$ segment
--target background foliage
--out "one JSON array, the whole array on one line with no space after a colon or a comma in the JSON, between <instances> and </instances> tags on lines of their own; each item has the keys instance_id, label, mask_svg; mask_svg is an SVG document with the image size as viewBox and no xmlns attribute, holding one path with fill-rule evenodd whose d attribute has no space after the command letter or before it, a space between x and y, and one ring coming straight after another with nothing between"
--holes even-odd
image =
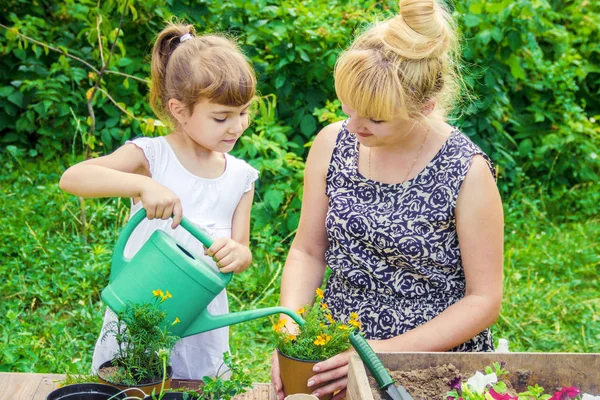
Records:
<instances>
[{"instance_id":1,"label":"background foliage","mask_svg":"<svg viewBox=\"0 0 600 400\"><path fill-rule=\"evenodd\" d=\"M371 0L277 1L108 0L104 1L6 0L0 4L0 153L2 191L0 221L1 288L0 370L52 372L86 372L103 314L99 294L106 282L112 245L127 215L126 200L112 199L81 202L57 189L59 177L66 167L87 157L105 154L134 136L166 134L147 104L149 57L153 37L172 14L194 23L199 32L224 31L237 38L259 72L259 89L263 96L253 123L234 151L262 172L253 212L252 246L256 262L252 272L234 280L230 291L231 309L247 309L276 304L282 264L298 221L304 155L318 128L342 115L333 90L332 69L337 55L368 22L397 12L396 2ZM531 351L600 351L600 336L590 328L598 323L597 275L600 271L595 239L598 235L598 197L600 96L600 4L595 1L538 0L502 1L465 0L451 6L463 34L464 81L471 94L453 118L460 127L493 158L499 171L499 185L506 203L506 295L502 315L493 331L509 338L517 349ZM232 328L232 350L255 368L254 380L267 380L270 320L260 320Z\"/></svg>"}]
</instances>

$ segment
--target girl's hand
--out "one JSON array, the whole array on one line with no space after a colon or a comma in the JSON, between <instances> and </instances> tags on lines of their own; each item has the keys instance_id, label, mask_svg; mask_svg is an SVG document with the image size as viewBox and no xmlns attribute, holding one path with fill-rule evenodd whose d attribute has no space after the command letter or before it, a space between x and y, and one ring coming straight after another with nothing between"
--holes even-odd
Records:
<instances>
[{"instance_id":1,"label":"girl's hand","mask_svg":"<svg viewBox=\"0 0 600 400\"><path fill-rule=\"evenodd\" d=\"M182 208L180 200L178 196L168 188L149 178L144 177L144 182L140 191L140 197L147 214L147 218L151 220L155 218L162 219L168 219L173 215L173 222L171 226L174 230L180 224L182 217Z\"/></svg>"},{"instance_id":2,"label":"girl's hand","mask_svg":"<svg viewBox=\"0 0 600 400\"><path fill-rule=\"evenodd\" d=\"M313 367L313 371L318 373L310 378L307 384L310 387L317 387L312 394L320 397L326 394L336 393L332 400L341 400L345 398L348 379L348 366L351 355L356 354L353 348L319 363ZM318 388L321 383L327 383L323 386Z\"/></svg>"},{"instance_id":3,"label":"girl's hand","mask_svg":"<svg viewBox=\"0 0 600 400\"><path fill-rule=\"evenodd\" d=\"M223 273L234 272L240 272L248 268L252 259L251 253L247 246L242 245L231 239L227 238L220 238L215 240L210 248L205 251L205 254L213 258Z\"/></svg>"}]
</instances>

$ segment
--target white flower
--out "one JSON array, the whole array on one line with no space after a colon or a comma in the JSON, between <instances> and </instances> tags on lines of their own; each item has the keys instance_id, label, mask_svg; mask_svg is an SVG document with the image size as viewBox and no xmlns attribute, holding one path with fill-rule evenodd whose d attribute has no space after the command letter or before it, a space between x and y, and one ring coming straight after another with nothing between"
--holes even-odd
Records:
<instances>
[{"instance_id":1,"label":"white flower","mask_svg":"<svg viewBox=\"0 0 600 400\"><path fill-rule=\"evenodd\" d=\"M595 396L585 393L587 394L583 394L582 400L600 400L600 396Z\"/></svg>"},{"instance_id":2,"label":"white flower","mask_svg":"<svg viewBox=\"0 0 600 400\"><path fill-rule=\"evenodd\" d=\"M590 158L595 159L597 158L597 154L592 152L591 154L590 152Z\"/></svg>"},{"instance_id":3,"label":"white flower","mask_svg":"<svg viewBox=\"0 0 600 400\"><path fill-rule=\"evenodd\" d=\"M484 391L487 385L497 383L497 377L495 373L484 375L478 371L472 377L467 380L467 384L471 389L478 394L483 394Z\"/></svg>"}]
</instances>

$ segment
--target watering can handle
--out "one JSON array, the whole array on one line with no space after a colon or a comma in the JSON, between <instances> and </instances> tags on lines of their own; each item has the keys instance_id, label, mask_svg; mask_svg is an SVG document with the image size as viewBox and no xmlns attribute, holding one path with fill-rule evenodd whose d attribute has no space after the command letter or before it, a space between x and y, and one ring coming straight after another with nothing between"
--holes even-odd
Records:
<instances>
[{"instance_id":1,"label":"watering can handle","mask_svg":"<svg viewBox=\"0 0 600 400\"><path fill-rule=\"evenodd\" d=\"M113 255L112 266L110 277L110 282L121 271L119 270L115 271L115 267L125 265L129 260L125 258L124 253L125 247L131 235L140 222L147 217L146 209L142 208L132 216L121 232L116 243ZM181 226L196 238L208 249L213 243L213 239L185 217L182 217ZM227 274L221 274L221 278L228 283L233 274L229 273Z\"/></svg>"}]
</instances>

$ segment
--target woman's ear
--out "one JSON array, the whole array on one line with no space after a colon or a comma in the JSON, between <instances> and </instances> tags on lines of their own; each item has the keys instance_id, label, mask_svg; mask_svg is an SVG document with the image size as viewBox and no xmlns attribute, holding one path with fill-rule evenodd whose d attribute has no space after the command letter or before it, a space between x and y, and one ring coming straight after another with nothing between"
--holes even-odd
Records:
<instances>
[{"instance_id":1,"label":"woman's ear","mask_svg":"<svg viewBox=\"0 0 600 400\"><path fill-rule=\"evenodd\" d=\"M180 125L185 125L187 121L188 115L187 109L183 103L177 99L171 98L168 102L169 111L178 122Z\"/></svg>"},{"instance_id":2,"label":"woman's ear","mask_svg":"<svg viewBox=\"0 0 600 400\"><path fill-rule=\"evenodd\" d=\"M423 106L423 114L427 116L428 115L432 113L435 108L435 100L431 99L430 99L426 101Z\"/></svg>"}]
</instances>

